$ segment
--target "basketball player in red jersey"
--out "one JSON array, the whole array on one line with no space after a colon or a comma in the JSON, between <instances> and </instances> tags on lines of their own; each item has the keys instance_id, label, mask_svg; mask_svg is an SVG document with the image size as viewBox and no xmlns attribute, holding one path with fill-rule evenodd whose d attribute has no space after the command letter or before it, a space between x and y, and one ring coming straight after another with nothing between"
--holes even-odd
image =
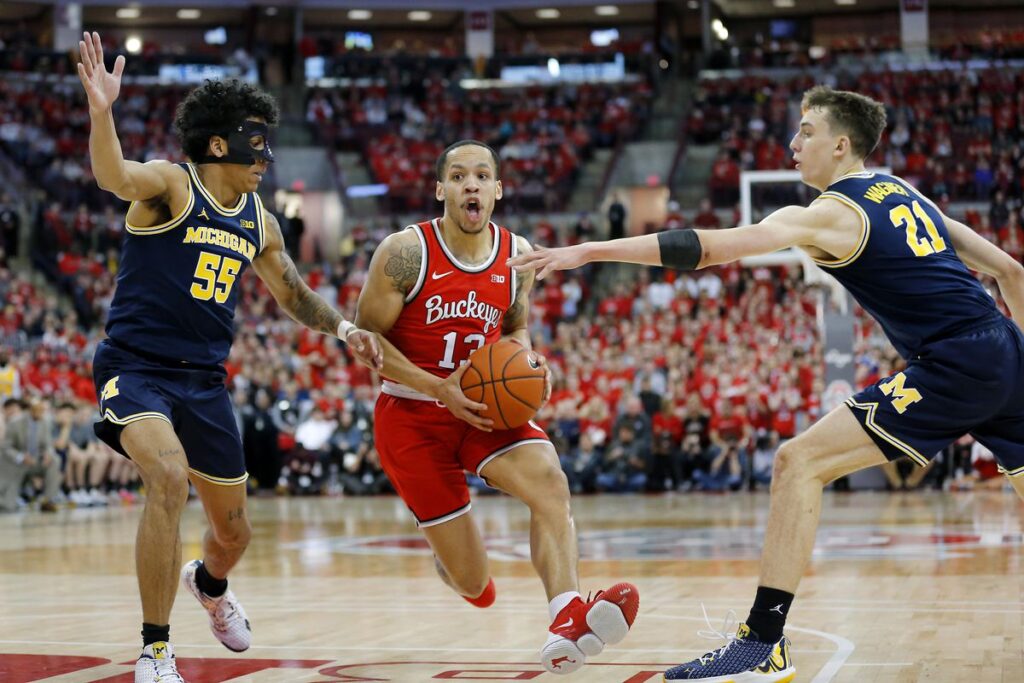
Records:
<instances>
[{"instance_id":1,"label":"basketball player in red jersey","mask_svg":"<svg viewBox=\"0 0 1024 683\"><path fill-rule=\"evenodd\" d=\"M384 357L382 393L375 408L375 438L382 465L431 545L442 580L470 603L482 608L494 603L495 593L483 540L470 515L470 499L464 472L473 471L491 485L523 501L531 510L531 558L547 592L552 623L540 656L543 666L552 673L567 674L579 669L589 656L625 638L640 602L636 586L622 582L584 602L578 591L578 551L567 482L554 449L546 434L533 422L511 430L492 430L492 423L476 413L487 406L470 401L459 388L469 354L486 344L509 338L530 348L527 320L532 274L518 276L505 264L508 257L531 248L526 240L489 221L496 201L502 197L498 157L490 147L478 141L466 140L451 145L437 160L436 199L444 202L444 216L411 226L386 238L375 252L357 308L357 326L381 334ZM551 391L549 372L545 401Z\"/></svg>"}]
</instances>

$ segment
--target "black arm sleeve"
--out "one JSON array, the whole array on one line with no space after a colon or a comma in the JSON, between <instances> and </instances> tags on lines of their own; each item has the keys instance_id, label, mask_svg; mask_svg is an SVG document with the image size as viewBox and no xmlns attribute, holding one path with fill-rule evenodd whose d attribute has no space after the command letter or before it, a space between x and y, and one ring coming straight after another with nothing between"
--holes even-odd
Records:
<instances>
[{"instance_id":1,"label":"black arm sleeve","mask_svg":"<svg viewBox=\"0 0 1024 683\"><path fill-rule=\"evenodd\" d=\"M662 265L666 267L683 270L694 270L699 265L703 251L698 235L693 229L685 229L681 230L668 230L657 234Z\"/></svg>"}]
</instances>

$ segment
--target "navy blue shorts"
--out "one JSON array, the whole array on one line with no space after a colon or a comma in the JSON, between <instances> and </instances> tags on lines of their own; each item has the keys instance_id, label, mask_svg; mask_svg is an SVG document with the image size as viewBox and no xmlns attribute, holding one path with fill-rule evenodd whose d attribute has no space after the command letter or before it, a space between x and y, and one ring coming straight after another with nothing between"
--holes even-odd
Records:
<instances>
[{"instance_id":1,"label":"navy blue shorts","mask_svg":"<svg viewBox=\"0 0 1024 683\"><path fill-rule=\"evenodd\" d=\"M121 431L128 424L147 418L163 419L171 425L183 446L191 474L216 484L233 485L247 481L242 445L225 381L226 373L223 368L187 366L178 367L105 340L97 346L93 364L93 374L100 406L101 421L94 426L97 436L121 454L128 456L120 442Z\"/></svg>"},{"instance_id":2,"label":"navy blue shorts","mask_svg":"<svg viewBox=\"0 0 1024 683\"><path fill-rule=\"evenodd\" d=\"M893 460L906 455L923 467L936 454L967 432L994 453L1002 471L1011 476L1024 476L1024 336L1015 324L1008 319L989 327L926 345L908 364L905 370L882 380L851 397L847 404L886 457Z\"/></svg>"}]
</instances>

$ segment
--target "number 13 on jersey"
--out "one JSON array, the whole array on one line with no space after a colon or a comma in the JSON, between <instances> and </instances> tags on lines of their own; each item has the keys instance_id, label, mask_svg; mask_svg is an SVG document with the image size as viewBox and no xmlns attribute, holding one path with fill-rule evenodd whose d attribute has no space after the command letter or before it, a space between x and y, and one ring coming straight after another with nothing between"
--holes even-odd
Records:
<instances>
[{"instance_id":1,"label":"number 13 on jersey","mask_svg":"<svg viewBox=\"0 0 1024 683\"><path fill-rule=\"evenodd\" d=\"M453 331L443 336L445 344L444 358L437 364L444 369L454 370L456 367L454 360L456 346L458 339L458 333ZM470 353L482 347L486 340L483 334L469 334L464 338L463 342L468 345L475 344L475 348L471 349ZM460 362L460 365L466 363L465 359Z\"/></svg>"}]
</instances>

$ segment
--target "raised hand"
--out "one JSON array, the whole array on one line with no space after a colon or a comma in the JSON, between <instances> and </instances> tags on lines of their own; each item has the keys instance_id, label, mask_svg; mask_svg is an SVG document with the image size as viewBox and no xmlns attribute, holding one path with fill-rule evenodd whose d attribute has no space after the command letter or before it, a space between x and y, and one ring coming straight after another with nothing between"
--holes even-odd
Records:
<instances>
[{"instance_id":1,"label":"raised hand","mask_svg":"<svg viewBox=\"0 0 1024 683\"><path fill-rule=\"evenodd\" d=\"M107 71L103 59L103 49L99 34L85 32L79 44L81 60L77 66L79 76L88 97L90 110L94 112L102 112L110 109L119 94L121 79L125 64L125 57L117 56L112 73Z\"/></svg>"},{"instance_id":2,"label":"raised hand","mask_svg":"<svg viewBox=\"0 0 1024 683\"><path fill-rule=\"evenodd\" d=\"M588 263L580 244L568 247L553 248L535 247L533 251L521 254L515 257L508 259L507 264L518 272L537 271L536 280L543 280L549 273L559 270L565 270L577 268Z\"/></svg>"}]
</instances>

